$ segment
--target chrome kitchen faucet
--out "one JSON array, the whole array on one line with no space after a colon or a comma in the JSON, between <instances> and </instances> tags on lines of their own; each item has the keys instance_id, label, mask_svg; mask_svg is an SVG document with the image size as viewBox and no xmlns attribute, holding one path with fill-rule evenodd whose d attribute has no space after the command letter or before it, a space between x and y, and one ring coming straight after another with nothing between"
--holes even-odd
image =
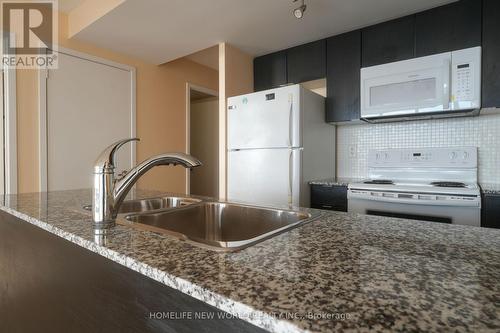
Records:
<instances>
[{"instance_id":1,"label":"chrome kitchen faucet","mask_svg":"<svg viewBox=\"0 0 500 333\"><path fill-rule=\"evenodd\" d=\"M132 187L138 179L153 167L163 165L181 165L189 169L203 165L199 160L189 155L182 153L167 153L154 156L142 162L120 177L115 178L115 154L120 147L129 142L134 141L139 141L138 137L118 141L108 147L100 154L95 163L94 168L93 203L92 207L93 221L95 225L101 228L106 228L114 226L119 208L124 199Z\"/></svg>"}]
</instances>

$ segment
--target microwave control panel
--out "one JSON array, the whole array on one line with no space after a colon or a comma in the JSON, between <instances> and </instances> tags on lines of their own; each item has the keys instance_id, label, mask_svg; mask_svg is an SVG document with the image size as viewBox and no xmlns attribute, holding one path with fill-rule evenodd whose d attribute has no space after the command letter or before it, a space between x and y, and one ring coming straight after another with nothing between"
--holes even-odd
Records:
<instances>
[{"instance_id":1,"label":"microwave control panel","mask_svg":"<svg viewBox=\"0 0 500 333\"><path fill-rule=\"evenodd\" d=\"M460 101L467 101L473 99L473 85L471 81L472 79L472 69L470 63L465 63L467 64L462 64L456 65L456 77L455 96L455 100Z\"/></svg>"},{"instance_id":2,"label":"microwave control panel","mask_svg":"<svg viewBox=\"0 0 500 333\"><path fill-rule=\"evenodd\" d=\"M460 109L469 107L474 108L480 107L481 67L481 46L452 52L452 102L456 103L455 107Z\"/></svg>"}]
</instances>

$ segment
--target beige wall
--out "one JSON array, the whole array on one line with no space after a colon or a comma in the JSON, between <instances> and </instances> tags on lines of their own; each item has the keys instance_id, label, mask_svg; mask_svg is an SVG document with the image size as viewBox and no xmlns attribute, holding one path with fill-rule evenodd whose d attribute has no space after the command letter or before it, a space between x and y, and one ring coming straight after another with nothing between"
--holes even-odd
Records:
<instances>
[{"instance_id":1,"label":"beige wall","mask_svg":"<svg viewBox=\"0 0 500 333\"><path fill-rule=\"evenodd\" d=\"M38 144L38 75L36 70L17 70L16 75L17 124L17 139L18 193L38 191L39 185L39 167Z\"/></svg>"},{"instance_id":2,"label":"beige wall","mask_svg":"<svg viewBox=\"0 0 500 333\"><path fill-rule=\"evenodd\" d=\"M72 40L67 38L68 24L67 14L60 14L59 25L59 44L64 47L132 66L137 68L137 134L142 139L137 149L138 160L142 160L153 154L170 151L185 151L186 145L185 135L186 121L186 82L209 88L218 91L218 75L217 71L185 59L180 59L164 65L158 66L87 44ZM38 120L39 113L38 100L38 75L36 71L18 70L17 90L18 112L18 192L34 192L39 191ZM181 193L185 192L185 183L184 170L179 167L174 168L162 167L152 171L142 178L138 186L142 188L156 189Z\"/></svg>"},{"instance_id":3,"label":"beige wall","mask_svg":"<svg viewBox=\"0 0 500 333\"><path fill-rule=\"evenodd\" d=\"M229 44L225 44L225 85L226 97L231 97L243 94L247 94L253 92L253 57L243 52Z\"/></svg>"},{"instance_id":4,"label":"beige wall","mask_svg":"<svg viewBox=\"0 0 500 333\"><path fill-rule=\"evenodd\" d=\"M191 172L190 183L191 194L214 197L218 197L218 102L218 98L210 98L191 102L190 123L190 153L202 161L203 166L195 169Z\"/></svg>"}]
</instances>

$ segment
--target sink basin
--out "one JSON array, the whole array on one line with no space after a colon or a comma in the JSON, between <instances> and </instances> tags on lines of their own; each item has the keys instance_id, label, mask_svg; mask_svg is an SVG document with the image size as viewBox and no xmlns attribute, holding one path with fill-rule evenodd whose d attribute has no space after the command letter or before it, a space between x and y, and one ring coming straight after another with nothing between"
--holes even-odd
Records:
<instances>
[{"instance_id":1,"label":"sink basin","mask_svg":"<svg viewBox=\"0 0 500 333\"><path fill-rule=\"evenodd\" d=\"M165 209L182 207L190 205L201 202L202 200L193 198L169 196L169 197L150 198L146 199L128 200L124 201L121 205L118 213L123 214L140 213L147 212L155 210L161 210ZM92 210L92 206L84 206L84 209L90 211Z\"/></svg>"},{"instance_id":2,"label":"sink basin","mask_svg":"<svg viewBox=\"0 0 500 333\"><path fill-rule=\"evenodd\" d=\"M134 226L144 229L172 235L200 246L221 251L236 251L313 220L318 214L314 215L304 211L295 211L264 208L228 203L216 202L204 202L187 207L163 212L155 212L125 216Z\"/></svg>"},{"instance_id":3,"label":"sink basin","mask_svg":"<svg viewBox=\"0 0 500 333\"><path fill-rule=\"evenodd\" d=\"M144 199L136 200L132 200L124 201L121 206L119 210L119 214L123 214L136 213L146 212L154 210L159 210L171 208L175 208L187 206L197 203L201 202L201 200L192 198L180 197L162 197L160 198Z\"/></svg>"}]
</instances>

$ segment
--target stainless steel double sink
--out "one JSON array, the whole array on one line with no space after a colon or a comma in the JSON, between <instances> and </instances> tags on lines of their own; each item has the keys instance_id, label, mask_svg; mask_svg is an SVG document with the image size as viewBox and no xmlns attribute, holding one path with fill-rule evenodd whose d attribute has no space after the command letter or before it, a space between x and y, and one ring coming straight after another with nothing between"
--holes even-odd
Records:
<instances>
[{"instance_id":1,"label":"stainless steel double sink","mask_svg":"<svg viewBox=\"0 0 500 333\"><path fill-rule=\"evenodd\" d=\"M198 246L218 251L237 251L272 237L313 220L320 215L316 213L310 213L304 210L293 210L259 207L233 203L205 200L189 197L179 197L169 196L164 197L124 201L121 206L117 220L117 224L129 226L136 228L173 236ZM87 210L92 208L87 206Z\"/></svg>"}]
</instances>

